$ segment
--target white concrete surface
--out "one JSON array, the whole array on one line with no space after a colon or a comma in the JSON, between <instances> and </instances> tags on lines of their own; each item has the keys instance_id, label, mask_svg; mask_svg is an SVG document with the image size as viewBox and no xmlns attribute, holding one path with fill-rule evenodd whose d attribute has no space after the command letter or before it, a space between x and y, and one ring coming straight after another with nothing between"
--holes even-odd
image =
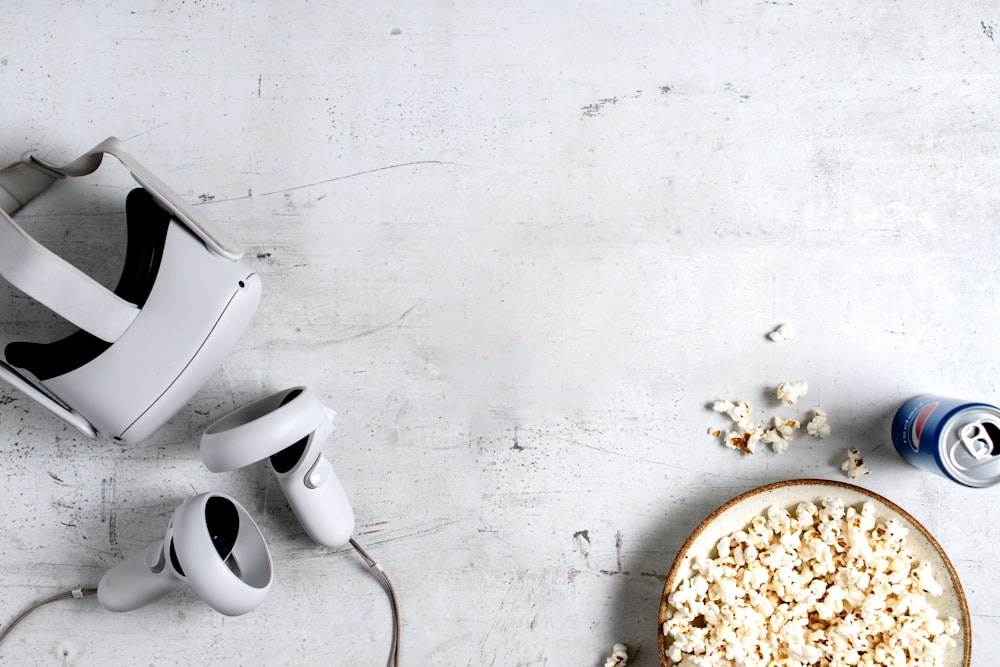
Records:
<instances>
[{"instance_id":1,"label":"white concrete surface","mask_svg":"<svg viewBox=\"0 0 1000 667\"><path fill-rule=\"evenodd\" d=\"M906 465L891 448L887 421L903 399L927 391L1000 402L996 336L1000 131L1000 10L993 1L923 1L409 2L31 2L11 0L0 18L1 161L14 162L29 147L56 160L73 157L109 135L121 136L147 165L240 241L265 284L262 305L240 345L187 408L141 447L86 440L8 388L0 388L0 623L40 596L96 582L110 566L161 535L170 511L188 494L216 489L234 494L258 517L273 552L277 580L265 605L245 616L225 619L187 591L130 614L110 614L90 600L59 603L36 613L0 647L4 665L384 665L390 630L387 600L354 553L314 547L297 527L266 467L216 475L197 459L198 434L216 418L270 390L305 383L340 413L329 451L357 508L358 534L395 582L403 608L402 663L409 665L600 665L616 640L640 650L630 665L656 666L656 615L664 576L683 539L714 506L759 484L798 477L839 478L844 449L858 446L874 472L859 482L906 508L935 534L953 561L969 597L976 667L990 666L1000 650L1000 593L995 585L997 489L973 491ZM61 185L20 217L40 239L113 285L120 257L126 176L104 168L93 180ZM762 399L766 387L799 377L811 383L805 407L828 411L834 434L824 442L801 437L784 453L743 457L705 435L720 419L705 406L716 397ZM51 339L60 324L4 284L0 339ZM799 335L779 345L764 336L782 321L795 323Z\"/></svg>"}]
</instances>

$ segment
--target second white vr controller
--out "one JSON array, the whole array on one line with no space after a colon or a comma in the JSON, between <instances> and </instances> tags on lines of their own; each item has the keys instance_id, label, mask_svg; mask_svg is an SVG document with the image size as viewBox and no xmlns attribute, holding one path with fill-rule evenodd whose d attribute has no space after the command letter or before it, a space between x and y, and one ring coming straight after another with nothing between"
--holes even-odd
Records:
<instances>
[{"instance_id":1,"label":"second white vr controller","mask_svg":"<svg viewBox=\"0 0 1000 667\"><path fill-rule=\"evenodd\" d=\"M321 445L332 435L335 412L322 404L316 395L305 387L295 387L283 390L242 407L215 422L206 430L201 439L200 452L204 464L213 472L231 471L257 462L267 458L293 511L309 536L320 545L335 548L348 544L354 531L355 521L353 509L329 459L321 452Z\"/></svg>"}]
</instances>

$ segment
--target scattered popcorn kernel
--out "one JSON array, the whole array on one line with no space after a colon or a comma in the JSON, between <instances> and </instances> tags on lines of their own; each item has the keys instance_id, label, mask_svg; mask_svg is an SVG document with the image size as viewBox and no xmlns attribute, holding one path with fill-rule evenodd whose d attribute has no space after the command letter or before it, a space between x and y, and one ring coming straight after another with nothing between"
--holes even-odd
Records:
<instances>
[{"instance_id":1,"label":"scattered popcorn kernel","mask_svg":"<svg viewBox=\"0 0 1000 667\"><path fill-rule=\"evenodd\" d=\"M606 660L603 667L626 667L628 659L628 647L622 643L616 643L612 648L612 653Z\"/></svg>"},{"instance_id":2,"label":"scattered popcorn kernel","mask_svg":"<svg viewBox=\"0 0 1000 667\"><path fill-rule=\"evenodd\" d=\"M804 381L800 380L779 384L776 391L776 396L786 406L794 405L798 401L800 397L808 393L808 384Z\"/></svg>"},{"instance_id":3,"label":"scattered popcorn kernel","mask_svg":"<svg viewBox=\"0 0 1000 667\"><path fill-rule=\"evenodd\" d=\"M726 414L735 407L734 403L726 400L718 400L714 402L712 408L714 412Z\"/></svg>"},{"instance_id":4,"label":"scattered popcorn kernel","mask_svg":"<svg viewBox=\"0 0 1000 667\"><path fill-rule=\"evenodd\" d=\"M869 474L870 470L864 465L864 460L860 455L859 450L851 447L848 451L848 457L841 467L847 474L849 478L856 479Z\"/></svg>"},{"instance_id":5,"label":"scattered popcorn kernel","mask_svg":"<svg viewBox=\"0 0 1000 667\"><path fill-rule=\"evenodd\" d=\"M732 421L739 422L746 419L752 411L752 407L747 400L741 400L735 403L725 400L720 400L713 403L713 411L728 415Z\"/></svg>"},{"instance_id":6,"label":"scattered popcorn kernel","mask_svg":"<svg viewBox=\"0 0 1000 667\"><path fill-rule=\"evenodd\" d=\"M773 427L782 438L786 440L792 440L794 436L795 431L800 428L800 424L797 420L791 419L783 419L776 416L773 421Z\"/></svg>"},{"instance_id":7,"label":"scattered popcorn kernel","mask_svg":"<svg viewBox=\"0 0 1000 667\"><path fill-rule=\"evenodd\" d=\"M827 422L827 416L825 412L818 408L813 410L814 417L806 424L806 429L808 434L821 439L828 437L831 431L829 424Z\"/></svg>"},{"instance_id":8,"label":"scattered popcorn kernel","mask_svg":"<svg viewBox=\"0 0 1000 667\"><path fill-rule=\"evenodd\" d=\"M794 337L795 332L793 327L788 324L782 324L773 331L768 334L768 337L775 342L779 342L789 340Z\"/></svg>"},{"instance_id":9,"label":"scattered popcorn kernel","mask_svg":"<svg viewBox=\"0 0 1000 667\"><path fill-rule=\"evenodd\" d=\"M786 437L776 428L773 427L766 430L761 437L761 442L770 445L773 451L777 453L783 453L787 448L790 437Z\"/></svg>"},{"instance_id":10,"label":"scattered popcorn kernel","mask_svg":"<svg viewBox=\"0 0 1000 667\"><path fill-rule=\"evenodd\" d=\"M743 452L748 455L754 454L756 446L759 442L762 434L752 431L730 431L726 437L725 444L729 447Z\"/></svg>"}]
</instances>

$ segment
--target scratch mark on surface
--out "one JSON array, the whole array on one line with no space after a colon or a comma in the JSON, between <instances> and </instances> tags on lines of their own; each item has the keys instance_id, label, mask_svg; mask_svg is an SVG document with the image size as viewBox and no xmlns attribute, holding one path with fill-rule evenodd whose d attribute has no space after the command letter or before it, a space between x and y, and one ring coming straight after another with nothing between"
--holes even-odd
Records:
<instances>
[{"instance_id":1,"label":"scratch mark on surface","mask_svg":"<svg viewBox=\"0 0 1000 667\"><path fill-rule=\"evenodd\" d=\"M394 325L400 325L423 301L421 300L410 307L399 316L393 320L384 324L374 327L348 337L330 341L331 343L336 344L344 343L366 337L374 334Z\"/></svg>"},{"instance_id":2,"label":"scratch mark on surface","mask_svg":"<svg viewBox=\"0 0 1000 667\"><path fill-rule=\"evenodd\" d=\"M585 443L570 437L548 434L552 439L572 445L628 459L690 473L691 469L683 466L674 465L665 461L651 459L607 448ZM735 475L730 475L737 479L746 479L746 478Z\"/></svg>"},{"instance_id":3,"label":"scratch mark on surface","mask_svg":"<svg viewBox=\"0 0 1000 667\"><path fill-rule=\"evenodd\" d=\"M403 530L385 531L382 537L371 540L370 545L375 546L388 543L408 540L414 538L426 537L442 531L451 526L462 522L464 519L449 519L443 517L430 520Z\"/></svg>"},{"instance_id":4,"label":"scratch mark on surface","mask_svg":"<svg viewBox=\"0 0 1000 667\"><path fill-rule=\"evenodd\" d=\"M380 172L409 166L432 165L446 165L471 166L453 162L437 160L422 160L391 165L365 170L301 185L295 186L280 190L264 193L258 196L268 196L278 194L282 194L325 184Z\"/></svg>"},{"instance_id":5,"label":"scratch mark on surface","mask_svg":"<svg viewBox=\"0 0 1000 667\"><path fill-rule=\"evenodd\" d=\"M498 610L493 615L493 622L479 641L479 660L474 663L470 660L469 665L485 666L498 664L498 656L495 651L491 658L487 657L486 652L488 647L495 643L494 636L509 636L514 616L514 610L522 609L534 602L532 593L542 584L540 576L524 575L509 583L500 602Z\"/></svg>"},{"instance_id":6,"label":"scratch mark on surface","mask_svg":"<svg viewBox=\"0 0 1000 667\"><path fill-rule=\"evenodd\" d=\"M581 530L574 533L573 537L577 542L577 546L587 565L589 568L589 548L591 543L588 530Z\"/></svg>"},{"instance_id":7,"label":"scratch mark on surface","mask_svg":"<svg viewBox=\"0 0 1000 667\"><path fill-rule=\"evenodd\" d=\"M513 444L511 450L522 451L526 448L519 444L518 431L519 427L515 426L514 429Z\"/></svg>"},{"instance_id":8,"label":"scratch mark on surface","mask_svg":"<svg viewBox=\"0 0 1000 667\"><path fill-rule=\"evenodd\" d=\"M161 128L169 124L169 121L168 121L133 135L123 138L123 141L129 141L136 138L152 132Z\"/></svg>"},{"instance_id":9,"label":"scratch mark on surface","mask_svg":"<svg viewBox=\"0 0 1000 667\"><path fill-rule=\"evenodd\" d=\"M600 115L605 106L618 104L618 97L610 97L608 98L603 98L594 103L589 104L581 108L583 117L594 117Z\"/></svg>"},{"instance_id":10,"label":"scratch mark on surface","mask_svg":"<svg viewBox=\"0 0 1000 667\"><path fill-rule=\"evenodd\" d=\"M60 484L65 484L65 483L62 479L52 472L51 471L47 471L49 476L55 481Z\"/></svg>"},{"instance_id":11,"label":"scratch mark on surface","mask_svg":"<svg viewBox=\"0 0 1000 667\"><path fill-rule=\"evenodd\" d=\"M109 541L111 545L117 545L116 510L114 506L115 482L114 478L108 479L102 479L101 490L102 522L106 520L108 524L108 529Z\"/></svg>"},{"instance_id":12,"label":"scratch mark on surface","mask_svg":"<svg viewBox=\"0 0 1000 667\"><path fill-rule=\"evenodd\" d=\"M644 91L640 90L636 90L632 93L610 97L606 97L580 108L582 112L581 119L599 116L603 113L606 107L615 105L624 100L634 100L642 97ZM660 90L662 94L667 92L661 85Z\"/></svg>"},{"instance_id":13,"label":"scratch mark on surface","mask_svg":"<svg viewBox=\"0 0 1000 667\"><path fill-rule=\"evenodd\" d=\"M247 199L253 196L264 197L288 193L335 182L395 169L413 166L434 165L448 165L469 168L483 168L473 165L451 161L437 160L418 160L364 170L317 181L253 195L249 192L245 196L222 199L216 199L210 202L204 202L194 203L195 206L235 201Z\"/></svg>"},{"instance_id":14,"label":"scratch mark on surface","mask_svg":"<svg viewBox=\"0 0 1000 667\"><path fill-rule=\"evenodd\" d=\"M618 572L623 572L622 559L623 534L619 531L616 531L615 538L617 565Z\"/></svg>"},{"instance_id":15,"label":"scratch mark on surface","mask_svg":"<svg viewBox=\"0 0 1000 667\"><path fill-rule=\"evenodd\" d=\"M733 83L728 82L723 85L723 89L726 91L737 95L740 102L746 102L751 99L751 95L742 91Z\"/></svg>"}]
</instances>

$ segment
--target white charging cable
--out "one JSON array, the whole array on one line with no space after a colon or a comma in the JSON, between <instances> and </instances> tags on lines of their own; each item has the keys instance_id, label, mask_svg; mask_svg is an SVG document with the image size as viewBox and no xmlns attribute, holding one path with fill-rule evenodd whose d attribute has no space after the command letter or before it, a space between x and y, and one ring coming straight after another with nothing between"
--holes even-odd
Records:
<instances>
[{"instance_id":1,"label":"white charging cable","mask_svg":"<svg viewBox=\"0 0 1000 667\"><path fill-rule=\"evenodd\" d=\"M82 588L82 587L54 595L36 603L26 609L7 626L0 635L0 642L3 642L16 626L19 624L33 612L45 605L58 601L68 599L81 599L88 597L95 596L97 592L97 588Z\"/></svg>"},{"instance_id":2,"label":"white charging cable","mask_svg":"<svg viewBox=\"0 0 1000 667\"><path fill-rule=\"evenodd\" d=\"M389 578L385 572L357 541L352 537L349 542L365 561L373 573L379 580L387 592L390 602L392 613L392 627L393 625L390 653L387 663L387 667L399 667L399 645L400 625L398 609L398 603L395 591Z\"/></svg>"}]
</instances>

